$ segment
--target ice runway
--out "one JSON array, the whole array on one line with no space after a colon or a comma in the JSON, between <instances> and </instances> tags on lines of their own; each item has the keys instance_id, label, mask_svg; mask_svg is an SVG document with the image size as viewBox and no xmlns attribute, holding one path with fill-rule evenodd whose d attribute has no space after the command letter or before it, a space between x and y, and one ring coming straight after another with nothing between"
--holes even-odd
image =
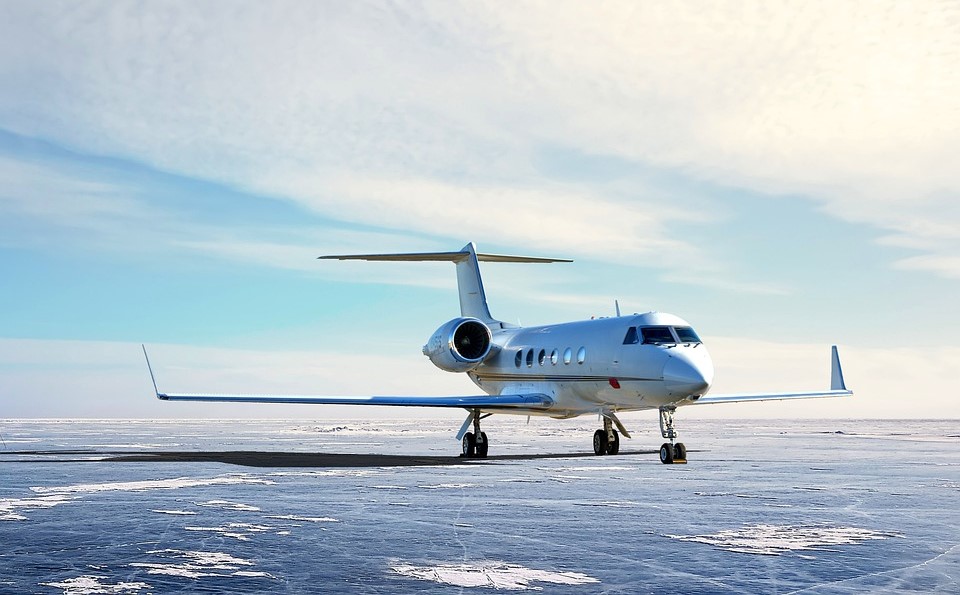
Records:
<instances>
[{"instance_id":1,"label":"ice runway","mask_svg":"<svg viewBox=\"0 0 960 595\"><path fill-rule=\"evenodd\" d=\"M494 417L487 422L493 456L483 461L458 459L453 427L417 422L35 422L8 420L0 423L7 450L0 451L0 593L333 592L385 593L419 591L459 593L536 589L551 593L764 593L960 592L960 428L956 422L766 421L735 422L687 421L680 430L691 451L689 465L662 466L654 453L661 441L654 418L637 416L630 425L639 429L617 457L587 455L595 423L585 418L562 422Z\"/></svg>"}]
</instances>

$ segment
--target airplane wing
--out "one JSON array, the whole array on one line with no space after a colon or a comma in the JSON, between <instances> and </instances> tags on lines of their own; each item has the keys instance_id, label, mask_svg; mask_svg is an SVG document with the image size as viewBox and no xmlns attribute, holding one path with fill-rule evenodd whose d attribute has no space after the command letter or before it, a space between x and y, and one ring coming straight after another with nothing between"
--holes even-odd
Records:
<instances>
[{"instance_id":1,"label":"airplane wing","mask_svg":"<svg viewBox=\"0 0 960 595\"><path fill-rule=\"evenodd\" d=\"M841 367L837 346L835 344L832 348L831 369L831 385L830 390L801 392L725 394L709 395L704 396L688 404L693 405L759 401L841 397L853 395L853 391L846 388Z\"/></svg>"},{"instance_id":2,"label":"airplane wing","mask_svg":"<svg viewBox=\"0 0 960 595\"><path fill-rule=\"evenodd\" d=\"M541 393L431 397L425 396L335 396L289 395L223 394L194 394L188 393L178 394L164 393L159 391L145 347L142 346L157 398L166 401L246 402L252 403L295 404L325 404L436 407L476 409L546 410L554 403L550 396Z\"/></svg>"}]
</instances>

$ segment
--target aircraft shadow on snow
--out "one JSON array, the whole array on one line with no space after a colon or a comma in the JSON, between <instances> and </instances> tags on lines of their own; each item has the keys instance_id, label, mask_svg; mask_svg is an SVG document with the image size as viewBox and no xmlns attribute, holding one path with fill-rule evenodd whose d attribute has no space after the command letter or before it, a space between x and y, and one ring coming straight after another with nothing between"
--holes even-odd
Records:
<instances>
[{"instance_id":1,"label":"aircraft shadow on snow","mask_svg":"<svg viewBox=\"0 0 960 595\"><path fill-rule=\"evenodd\" d=\"M106 451L82 450L36 450L32 451L13 451L2 454L18 458L7 462L91 462L96 463L113 462L191 463L212 462L251 467L336 468L444 466L470 464L495 464L501 462L557 459L596 458L595 453L553 453L497 455L481 459L450 456L295 452L253 451ZM654 450L621 451L618 456L647 455L657 452Z\"/></svg>"}]
</instances>

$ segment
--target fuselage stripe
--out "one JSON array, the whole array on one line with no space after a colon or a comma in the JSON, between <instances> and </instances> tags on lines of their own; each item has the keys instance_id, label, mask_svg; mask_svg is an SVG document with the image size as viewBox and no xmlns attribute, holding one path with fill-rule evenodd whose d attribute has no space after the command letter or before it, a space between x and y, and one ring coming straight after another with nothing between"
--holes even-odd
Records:
<instances>
[{"instance_id":1,"label":"fuselage stripe","mask_svg":"<svg viewBox=\"0 0 960 595\"><path fill-rule=\"evenodd\" d=\"M619 381L624 382L640 381L651 382L662 382L663 378L653 378L625 377L609 375L610 376L596 376L536 375L514 374L485 374L473 372L471 374L483 381L546 381L569 382L606 382L611 378L615 378Z\"/></svg>"}]
</instances>

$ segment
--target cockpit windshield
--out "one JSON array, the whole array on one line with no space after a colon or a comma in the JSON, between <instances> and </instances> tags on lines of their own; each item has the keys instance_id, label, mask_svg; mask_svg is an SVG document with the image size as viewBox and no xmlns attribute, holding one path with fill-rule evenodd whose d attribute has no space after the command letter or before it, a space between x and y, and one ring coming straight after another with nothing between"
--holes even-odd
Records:
<instances>
[{"instance_id":1,"label":"cockpit windshield","mask_svg":"<svg viewBox=\"0 0 960 595\"><path fill-rule=\"evenodd\" d=\"M674 343L676 342L671 332L669 327L663 326L653 326L651 327L641 327L640 331L643 337L643 344L651 344Z\"/></svg>"},{"instance_id":2,"label":"cockpit windshield","mask_svg":"<svg viewBox=\"0 0 960 595\"><path fill-rule=\"evenodd\" d=\"M676 333L678 338L681 343L701 343L701 340L694 330L690 327L673 327Z\"/></svg>"},{"instance_id":3,"label":"cockpit windshield","mask_svg":"<svg viewBox=\"0 0 960 595\"><path fill-rule=\"evenodd\" d=\"M648 326L646 327L629 327L623 342L625 345L637 343L658 345L665 344L673 345L678 343L702 343L701 339L691 327Z\"/></svg>"}]
</instances>

